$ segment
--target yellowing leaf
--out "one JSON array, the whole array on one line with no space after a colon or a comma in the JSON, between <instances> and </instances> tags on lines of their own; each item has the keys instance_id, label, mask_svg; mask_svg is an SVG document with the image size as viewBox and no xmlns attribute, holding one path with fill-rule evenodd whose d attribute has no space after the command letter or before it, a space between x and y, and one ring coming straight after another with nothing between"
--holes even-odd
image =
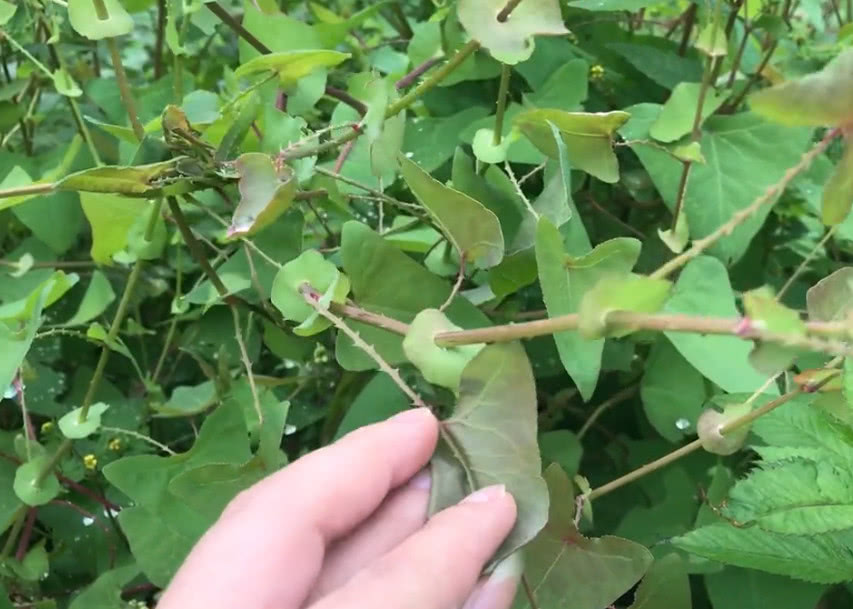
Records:
<instances>
[{"instance_id":1,"label":"yellowing leaf","mask_svg":"<svg viewBox=\"0 0 853 609\"><path fill-rule=\"evenodd\" d=\"M573 168L580 169L608 183L616 183L619 178L618 161L612 149L612 137L614 132L630 118L630 114L620 111L601 113L568 112L548 109L537 109L524 112L516 116L515 123L529 140L542 152L552 158L556 159L560 156L549 123L553 124L560 132L565 145L568 159Z\"/></svg>"},{"instance_id":2,"label":"yellowing leaf","mask_svg":"<svg viewBox=\"0 0 853 609\"><path fill-rule=\"evenodd\" d=\"M401 155L400 159L403 178L418 200L432 215L449 241L467 260L471 260L480 268L489 268L497 265L502 260L504 252L504 240L499 221L495 214L473 198L436 180L412 161Z\"/></svg>"},{"instance_id":3,"label":"yellowing leaf","mask_svg":"<svg viewBox=\"0 0 853 609\"><path fill-rule=\"evenodd\" d=\"M506 20L498 21L499 14L506 5L506 0L459 0L457 7L459 20L469 35L487 49L495 59L507 64L515 64L527 59L532 55L535 45L533 36L537 34L546 35L560 35L568 33L563 22L558 0L523 0L512 12Z\"/></svg>"},{"instance_id":4,"label":"yellowing leaf","mask_svg":"<svg viewBox=\"0 0 853 609\"><path fill-rule=\"evenodd\" d=\"M297 186L292 170L288 167L275 168L270 155L255 152L242 154L234 163L240 175L238 186L241 196L240 202L233 215L231 224L227 231L227 237L246 236L255 234L273 222L290 207L293 201Z\"/></svg>"},{"instance_id":5,"label":"yellowing leaf","mask_svg":"<svg viewBox=\"0 0 853 609\"><path fill-rule=\"evenodd\" d=\"M839 126L851 121L853 117L853 49L846 49L826 65L821 71L765 89L751 95L748 101L753 111L771 120L789 125L816 126Z\"/></svg>"},{"instance_id":6,"label":"yellowing leaf","mask_svg":"<svg viewBox=\"0 0 853 609\"><path fill-rule=\"evenodd\" d=\"M93 260L100 264L111 264L113 254L124 249L128 241L128 232L133 226L137 218L141 214L149 213L151 205L148 201L101 192L80 192L80 198L82 207L92 229L92 236L91 255Z\"/></svg>"},{"instance_id":7,"label":"yellowing leaf","mask_svg":"<svg viewBox=\"0 0 853 609\"><path fill-rule=\"evenodd\" d=\"M295 83L300 79L319 69L337 65L349 58L351 54L328 50L297 50L284 52L272 53L256 57L243 64L235 71L235 75L240 77L261 72L272 71L278 73L282 86L288 86Z\"/></svg>"}]
</instances>

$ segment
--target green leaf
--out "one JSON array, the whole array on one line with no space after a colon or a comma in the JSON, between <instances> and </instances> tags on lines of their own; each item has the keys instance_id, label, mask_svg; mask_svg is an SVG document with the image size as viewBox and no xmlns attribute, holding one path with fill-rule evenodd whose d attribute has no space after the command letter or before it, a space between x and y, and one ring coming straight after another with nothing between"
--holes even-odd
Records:
<instances>
[{"instance_id":1,"label":"green leaf","mask_svg":"<svg viewBox=\"0 0 853 609\"><path fill-rule=\"evenodd\" d=\"M688 333L667 332L666 336L687 361L707 378L727 392L751 392L762 386L767 377L757 372L749 363L750 344L734 336L692 334ZM688 263L682 271L671 295L664 307L665 312L714 317L736 318L739 314L734 301L734 294L730 285L727 270L719 260L706 256L700 256ZM774 385L764 391L774 395L778 393Z\"/></svg>"},{"instance_id":2,"label":"green leaf","mask_svg":"<svg viewBox=\"0 0 853 609\"><path fill-rule=\"evenodd\" d=\"M654 562L637 589L634 596L634 601L628 609L692 609L691 591L686 564L683 558L676 553L670 553Z\"/></svg>"},{"instance_id":3,"label":"green leaf","mask_svg":"<svg viewBox=\"0 0 853 609\"><path fill-rule=\"evenodd\" d=\"M549 465L555 463L562 467L567 476L574 476L579 470L583 447L576 434L568 430L560 429L539 434L539 444L542 457L543 465Z\"/></svg>"},{"instance_id":4,"label":"green leaf","mask_svg":"<svg viewBox=\"0 0 853 609\"><path fill-rule=\"evenodd\" d=\"M634 238L615 238L600 244L588 254L574 258L566 254L561 235L555 226L546 218L540 218L536 234L536 258L543 298L550 317L579 313L585 295L603 275L610 273L628 273L639 258L641 243ZM553 334L564 368L577 386L584 400L590 400L598 381L604 344L604 339L590 340L573 331L564 331Z\"/></svg>"},{"instance_id":5,"label":"green leaf","mask_svg":"<svg viewBox=\"0 0 853 609\"><path fill-rule=\"evenodd\" d=\"M55 280L51 278L44 283L37 286L33 292L36 296L33 306L30 310L29 317L24 325L12 328L4 322L0 320L0 389L4 392L12 383L21 365L31 346L42 320L42 312L46 302L54 287Z\"/></svg>"},{"instance_id":6,"label":"green leaf","mask_svg":"<svg viewBox=\"0 0 853 609\"><path fill-rule=\"evenodd\" d=\"M113 194L89 192L80 193L81 205L92 230L92 243L90 251L93 260L97 263L107 265L111 264L113 255L125 249L128 243L128 233L135 223L139 215L150 213L151 204L146 201Z\"/></svg>"},{"instance_id":7,"label":"green leaf","mask_svg":"<svg viewBox=\"0 0 853 609\"><path fill-rule=\"evenodd\" d=\"M38 479L40 472L44 470L51 459L47 456L38 456L17 467L13 487L15 493L21 501L30 506L40 506L48 503L60 493L61 487L58 479L53 475L49 474L39 484Z\"/></svg>"},{"instance_id":8,"label":"green leaf","mask_svg":"<svg viewBox=\"0 0 853 609\"><path fill-rule=\"evenodd\" d=\"M720 23L719 13L717 13L712 20L701 29L694 44L694 46L707 56L712 58L723 57L728 53L728 42L725 30Z\"/></svg>"},{"instance_id":9,"label":"green leaf","mask_svg":"<svg viewBox=\"0 0 853 609\"><path fill-rule=\"evenodd\" d=\"M664 105L657 119L651 126L649 132L654 139L663 142L673 142L690 133L693 128L699 97L702 87L702 83L682 82L677 85ZM726 94L719 94L709 86L704 97L701 114L700 125L722 105L726 98Z\"/></svg>"},{"instance_id":10,"label":"green leaf","mask_svg":"<svg viewBox=\"0 0 853 609\"><path fill-rule=\"evenodd\" d=\"M0 321L11 321L29 319L38 311L48 307L55 303L79 281L79 276L75 274L67 274L63 271L54 271L49 277L42 282L24 298L5 303L0 306Z\"/></svg>"},{"instance_id":11,"label":"green leaf","mask_svg":"<svg viewBox=\"0 0 853 609\"><path fill-rule=\"evenodd\" d=\"M475 135L472 144L472 148L475 156L480 162L492 164L502 163L506 160L508 147L511 143L511 138L504 137L499 144L494 144L494 130L487 128L480 128Z\"/></svg>"},{"instance_id":12,"label":"green leaf","mask_svg":"<svg viewBox=\"0 0 853 609\"><path fill-rule=\"evenodd\" d=\"M657 4L656 0L574 0L568 3L570 7L582 9L590 11L622 11L635 12L652 5Z\"/></svg>"},{"instance_id":13,"label":"green leaf","mask_svg":"<svg viewBox=\"0 0 853 609\"><path fill-rule=\"evenodd\" d=\"M407 357L421 372L427 381L451 389L454 393L458 393L463 370L484 346L484 344L465 345L444 348L435 344L435 336L440 332L462 330L459 326L454 325L439 309L424 309L413 320L403 341L403 349Z\"/></svg>"},{"instance_id":14,"label":"green leaf","mask_svg":"<svg viewBox=\"0 0 853 609\"><path fill-rule=\"evenodd\" d=\"M5 25L14 15L17 9L17 5L9 2L5 0L0 0L0 26Z\"/></svg>"},{"instance_id":15,"label":"green leaf","mask_svg":"<svg viewBox=\"0 0 853 609\"><path fill-rule=\"evenodd\" d=\"M460 133L467 127L479 119L486 117L489 113L487 109L481 106L475 106L466 108L450 116L436 117L415 117L408 121L404 137L403 149L408 158L421 167L424 171L433 172L454 155L458 145Z\"/></svg>"},{"instance_id":16,"label":"green leaf","mask_svg":"<svg viewBox=\"0 0 853 609\"><path fill-rule=\"evenodd\" d=\"M853 116L853 84L853 49L845 49L818 72L756 92L749 97L749 103L753 111L773 121L788 125L815 126L833 126L842 125L850 121Z\"/></svg>"},{"instance_id":17,"label":"green leaf","mask_svg":"<svg viewBox=\"0 0 853 609\"><path fill-rule=\"evenodd\" d=\"M712 573L705 576L705 585L714 609L753 609L764 606L780 609L815 609L826 590L825 586L802 582L754 570L729 567L718 573Z\"/></svg>"},{"instance_id":18,"label":"green leaf","mask_svg":"<svg viewBox=\"0 0 853 609\"><path fill-rule=\"evenodd\" d=\"M216 403L217 397L216 387L213 381L209 380L193 386L181 386L175 387L168 401L164 404L153 404L152 407L159 415L167 417L186 416L192 416L200 413Z\"/></svg>"},{"instance_id":19,"label":"green leaf","mask_svg":"<svg viewBox=\"0 0 853 609\"><path fill-rule=\"evenodd\" d=\"M71 26L79 34L91 40L98 40L120 36L130 33L133 29L133 20L118 0L102 0L107 12L105 16L99 15L95 3L90 0L68 0L68 15Z\"/></svg>"},{"instance_id":20,"label":"green leaf","mask_svg":"<svg viewBox=\"0 0 853 609\"><path fill-rule=\"evenodd\" d=\"M848 138L845 142L845 150L843 155L825 186L823 192L821 214L823 223L829 226L833 226L842 223L847 217L853 204L853 146Z\"/></svg>"},{"instance_id":21,"label":"green leaf","mask_svg":"<svg viewBox=\"0 0 853 609\"><path fill-rule=\"evenodd\" d=\"M276 168L268 155L261 153L245 153L236 160L235 165L240 175L238 186L241 198L226 234L229 238L250 236L262 230L277 219L291 206L296 192L297 184L292 171L286 167Z\"/></svg>"},{"instance_id":22,"label":"green leaf","mask_svg":"<svg viewBox=\"0 0 853 609\"><path fill-rule=\"evenodd\" d=\"M579 533L574 522L575 505L571 484L565 473L558 467L552 465L545 472L550 498L550 507L547 525L525 549L525 566L524 575L538 607L558 607L564 604L567 598L571 598L571 609L600 609L611 605L641 579L653 562L652 554L642 545L617 537L586 538ZM521 590L516 597L512 609L531 609L526 593Z\"/></svg>"},{"instance_id":23,"label":"green leaf","mask_svg":"<svg viewBox=\"0 0 853 609\"><path fill-rule=\"evenodd\" d=\"M100 426L103 413L110 407L106 403L100 402L91 405L88 411L86 419L81 421L80 416L82 412L82 408L77 408L67 413L59 419L58 424L60 430L65 437L71 439L82 439L87 437L96 432Z\"/></svg>"},{"instance_id":24,"label":"green leaf","mask_svg":"<svg viewBox=\"0 0 853 609\"><path fill-rule=\"evenodd\" d=\"M139 567L133 564L106 571L100 574L96 580L76 596L69 606L69 609L114 609L122 604L122 593L125 586L139 574Z\"/></svg>"},{"instance_id":25,"label":"green leaf","mask_svg":"<svg viewBox=\"0 0 853 609\"><path fill-rule=\"evenodd\" d=\"M745 443L749 430L749 425L742 426L723 435L722 430L724 426L748 414L751 410L751 402L732 401L724 404L722 412L710 408L704 411L697 421L697 434L703 449L713 454L725 456L733 454L741 449ZM734 399L726 395L725 400Z\"/></svg>"},{"instance_id":26,"label":"green leaf","mask_svg":"<svg viewBox=\"0 0 853 609\"><path fill-rule=\"evenodd\" d=\"M193 545L214 521L192 508L168 490L170 481L183 472L212 463L242 465L250 459L249 441L244 415L239 404L226 402L205 418L195 442L188 452L168 457L149 455L136 455L125 457L106 465L102 471L106 479L133 502L133 506L123 508L117 519L128 539L133 555L142 570L153 584L165 587Z\"/></svg>"},{"instance_id":27,"label":"green leaf","mask_svg":"<svg viewBox=\"0 0 853 609\"><path fill-rule=\"evenodd\" d=\"M706 398L706 394L703 377L678 351L666 337L661 337L654 345L647 361L640 388L640 393L646 415L650 423L661 436L674 443L679 443L687 436L695 432L697 420L702 412Z\"/></svg>"},{"instance_id":28,"label":"green leaf","mask_svg":"<svg viewBox=\"0 0 853 609\"><path fill-rule=\"evenodd\" d=\"M583 297L579 311L579 333L588 338L600 338L604 336L620 337L635 331L630 327L622 327L608 320L608 314L613 311L621 311L641 313L654 313L660 310L670 293L671 281L632 274L609 274L603 276Z\"/></svg>"},{"instance_id":29,"label":"green leaf","mask_svg":"<svg viewBox=\"0 0 853 609\"><path fill-rule=\"evenodd\" d=\"M465 194L442 184L404 156L400 156L402 176L419 201L430 213L448 239L466 260L471 260L480 268L491 268L502 261L504 250L504 239L497 216L477 201Z\"/></svg>"},{"instance_id":30,"label":"green leaf","mask_svg":"<svg viewBox=\"0 0 853 609\"><path fill-rule=\"evenodd\" d=\"M349 406L335 433L334 441L356 429L367 425L380 422L411 407L410 399L405 395L391 378L383 372L375 374Z\"/></svg>"},{"instance_id":31,"label":"green leaf","mask_svg":"<svg viewBox=\"0 0 853 609\"><path fill-rule=\"evenodd\" d=\"M849 531L824 535L801 536L785 535L765 531L757 527L737 528L725 522L705 526L670 540L676 547L699 556L740 567L756 569L805 581L819 583L836 583L848 580L853 569L853 534Z\"/></svg>"},{"instance_id":32,"label":"green leaf","mask_svg":"<svg viewBox=\"0 0 853 609\"><path fill-rule=\"evenodd\" d=\"M515 526L496 554L494 561L506 557L534 537L545 524L548 507L547 487L541 476L541 463L536 434L537 416L535 388L532 371L524 349L517 343L487 345L468 363L462 374L458 400L452 415L442 423L444 455L439 457L440 463L433 462L433 486L429 511L433 513L456 503L473 490L496 484L504 484L516 501L518 516Z\"/></svg>"},{"instance_id":33,"label":"green leaf","mask_svg":"<svg viewBox=\"0 0 853 609\"><path fill-rule=\"evenodd\" d=\"M582 170L605 182L614 183L619 179L618 162L612 148L613 133L631 117L628 113L620 111L604 113L587 113L542 109L524 111L515 117L515 123L527 137L538 149L551 158L558 158L558 150L549 123L553 123L559 130L565 143L568 160L574 168Z\"/></svg>"},{"instance_id":34,"label":"green leaf","mask_svg":"<svg viewBox=\"0 0 853 609\"><path fill-rule=\"evenodd\" d=\"M174 477L169 484L168 491L195 510L205 515L208 520L213 521L219 516L227 505L239 492L248 488L263 478L269 473L260 457L255 457L243 464L234 464L212 463L190 469Z\"/></svg>"},{"instance_id":35,"label":"green leaf","mask_svg":"<svg viewBox=\"0 0 853 609\"><path fill-rule=\"evenodd\" d=\"M498 15L507 3L503 0L460 0L457 7L459 21L470 36L488 50L495 59L501 62L512 65L530 58L535 48L534 35L561 35L569 33L563 23L558 0L532 0L518 4L508 19L499 22Z\"/></svg>"},{"instance_id":36,"label":"green leaf","mask_svg":"<svg viewBox=\"0 0 853 609\"><path fill-rule=\"evenodd\" d=\"M807 291L807 307L810 320L817 321L843 321L853 309L853 267L843 267L822 279Z\"/></svg>"},{"instance_id":37,"label":"green leaf","mask_svg":"<svg viewBox=\"0 0 853 609\"><path fill-rule=\"evenodd\" d=\"M298 257L284 265L279 271L274 279L271 294L272 303L288 321L309 322L302 330L311 334L319 332L328 327L331 323L324 318L317 318L317 311L306 302L300 290L303 285L307 284L332 302L343 303L350 290L350 282L348 277L340 272L335 265L328 261L316 250L311 249L304 252Z\"/></svg>"},{"instance_id":38,"label":"green leaf","mask_svg":"<svg viewBox=\"0 0 853 609\"><path fill-rule=\"evenodd\" d=\"M691 170L687 192L684 198L684 208L692 237L697 240L710 234L767 191L768 187L778 181L790 167L798 162L809 141L810 129L792 129L766 122L753 114L743 113L729 116L712 116L706 122L700 145L707 163L694 165ZM634 146L633 148L670 210L674 210L683 163L666 152L647 146ZM706 251L727 263L738 259L743 255L752 239L764 223L771 207L765 204L757 212L734 229L730 235L723 237Z\"/></svg>"},{"instance_id":39,"label":"green leaf","mask_svg":"<svg viewBox=\"0 0 853 609\"><path fill-rule=\"evenodd\" d=\"M115 299L115 294L111 284L104 274L100 270L95 270L92 275L90 282L74 316L62 325L70 326L83 324L102 314L106 309Z\"/></svg>"},{"instance_id":40,"label":"green leaf","mask_svg":"<svg viewBox=\"0 0 853 609\"><path fill-rule=\"evenodd\" d=\"M68 97L76 98L81 96L83 92L68 72L64 69L56 69L53 74L53 80L54 86L59 94Z\"/></svg>"},{"instance_id":41,"label":"green leaf","mask_svg":"<svg viewBox=\"0 0 853 609\"><path fill-rule=\"evenodd\" d=\"M301 79L322 68L333 67L350 58L350 54L329 50L294 50L283 52L277 52L259 56L244 63L235 70L235 76L241 77L261 72L272 71L278 73L280 84L284 87L291 86Z\"/></svg>"},{"instance_id":42,"label":"green leaf","mask_svg":"<svg viewBox=\"0 0 853 609\"><path fill-rule=\"evenodd\" d=\"M853 528L853 474L848 467L828 459L817 461L798 460L762 463L760 468L752 471L747 478L739 481L730 491L723 512L727 517L745 525L754 525L764 530L788 535L814 535L839 531Z\"/></svg>"},{"instance_id":43,"label":"green leaf","mask_svg":"<svg viewBox=\"0 0 853 609\"><path fill-rule=\"evenodd\" d=\"M658 235L661 240L672 252L677 254L683 251L689 239L689 230L686 213L680 213L674 230L670 228L665 230L658 229Z\"/></svg>"},{"instance_id":44,"label":"green leaf","mask_svg":"<svg viewBox=\"0 0 853 609\"><path fill-rule=\"evenodd\" d=\"M359 307L408 323L423 309L440 307L451 295L451 286L447 281L429 272L389 240L384 239L364 224L352 221L343 225L341 241L341 260L347 275L351 278L353 298ZM348 319L347 324L355 330L370 344L374 346L382 357L393 366L407 361L403 351L401 337L378 328ZM445 312L453 323L463 328L489 326L492 322L466 299L457 295ZM348 370L364 370L376 368L375 362L358 348L342 333L337 333L336 354L339 363ZM386 281L393 276L394 282Z\"/></svg>"}]
</instances>

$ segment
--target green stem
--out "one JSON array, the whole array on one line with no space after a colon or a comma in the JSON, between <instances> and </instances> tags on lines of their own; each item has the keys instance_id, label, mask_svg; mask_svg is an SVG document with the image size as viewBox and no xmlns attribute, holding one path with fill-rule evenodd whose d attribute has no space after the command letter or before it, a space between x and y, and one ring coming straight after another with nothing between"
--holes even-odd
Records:
<instances>
[{"instance_id":1,"label":"green stem","mask_svg":"<svg viewBox=\"0 0 853 609\"><path fill-rule=\"evenodd\" d=\"M95 146L90 132L83 118L75 98L67 98L79 130L91 154L96 165L100 166L103 164L99 154Z\"/></svg>"},{"instance_id":2,"label":"green stem","mask_svg":"<svg viewBox=\"0 0 853 609\"><path fill-rule=\"evenodd\" d=\"M41 71L45 74L48 79L53 79L53 73L43 64L31 54L19 43L9 35L8 31L4 29L2 33L4 38L9 42L12 47L13 47L23 55Z\"/></svg>"},{"instance_id":3,"label":"green stem","mask_svg":"<svg viewBox=\"0 0 853 609\"><path fill-rule=\"evenodd\" d=\"M29 510L29 506L23 505L18 508L13 517L14 519L13 525L9 532L5 543L0 554L0 563L8 557L9 557L26 519L27 514Z\"/></svg>"},{"instance_id":4,"label":"green stem","mask_svg":"<svg viewBox=\"0 0 853 609\"><path fill-rule=\"evenodd\" d=\"M134 133L138 141L142 141L145 136L144 129L138 117L136 104L131 89L121 58L119 47L115 38L108 38L106 41L115 73L121 99L127 113Z\"/></svg>"},{"instance_id":5,"label":"green stem","mask_svg":"<svg viewBox=\"0 0 853 609\"><path fill-rule=\"evenodd\" d=\"M507 64L502 64L501 74L498 95L493 138L493 145L498 146L501 144L502 134L509 84L511 73L511 67Z\"/></svg>"}]
</instances>

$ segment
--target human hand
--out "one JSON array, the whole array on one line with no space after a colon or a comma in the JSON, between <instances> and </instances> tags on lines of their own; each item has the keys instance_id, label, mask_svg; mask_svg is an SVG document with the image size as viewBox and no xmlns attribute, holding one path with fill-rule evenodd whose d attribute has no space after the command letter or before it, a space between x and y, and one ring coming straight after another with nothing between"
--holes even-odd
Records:
<instances>
[{"instance_id":1,"label":"human hand","mask_svg":"<svg viewBox=\"0 0 853 609\"><path fill-rule=\"evenodd\" d=\"M226 508L217 523L198 542L163 595L157 609L302 609L344 609L385 607L397 609L504 609L512 603L520 571L517 559L506 560L486 579L478 576L511 529L516 517L515 502L502 487L489 487L427 519L430 476L425 468L436 446L439 421L425 408L403 412L384 422L356 430L334 444L308 454L241 493Z\"/></svg>"}]
</instances>

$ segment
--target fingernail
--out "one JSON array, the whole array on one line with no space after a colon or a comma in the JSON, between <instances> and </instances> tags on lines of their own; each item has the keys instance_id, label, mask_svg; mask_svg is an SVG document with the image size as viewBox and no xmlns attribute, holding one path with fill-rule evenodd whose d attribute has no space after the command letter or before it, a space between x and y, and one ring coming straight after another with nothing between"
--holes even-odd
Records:
<instances>
[{"instance_id":1,"label":"fingernail","mask_svg":"<svg viewBox=\"0 0 853 609\"><path fill-rule=\"evenodd\" d=\"M464 604L462 609L492 609L496 607L507 607L512 603L523 569L523 561L520 553L516 552L499 563L490 576L475 589Z\"/></svg>"},{"instance_id":2,"label":"fingernail","mask_svg":"<svg viewBox=\"0 0 853 609\"><path fill-rule=\"evenodd\" d=\"M407 425L411 425L419 422L423 423L425 416L430 412L428 408L422 408L409 409L392 416L388 421L396 424Z\"/></svg>"},{"instance_id":3,"label":"fingernail","mask_svg":"<svg viewBox=\"0 0 853 609\"><path fill-rule=\"evenodd\" d=\"M483 488L478 490L464 498L460 503L464 504L471 503L486 503L504 497L506 493L505 485L501 484Z\"/></svg>"},{"instance_id":4,"label":"fingernail","mask_svg":"<svg viewBox=\"0 0 853 609\"><path fill-rule=\"evenodd\" d=\"M409 480L408 486L413 489L430 491L431 486L431 475L428 468L424 468Z\"/></svg>"}]
</instances>

